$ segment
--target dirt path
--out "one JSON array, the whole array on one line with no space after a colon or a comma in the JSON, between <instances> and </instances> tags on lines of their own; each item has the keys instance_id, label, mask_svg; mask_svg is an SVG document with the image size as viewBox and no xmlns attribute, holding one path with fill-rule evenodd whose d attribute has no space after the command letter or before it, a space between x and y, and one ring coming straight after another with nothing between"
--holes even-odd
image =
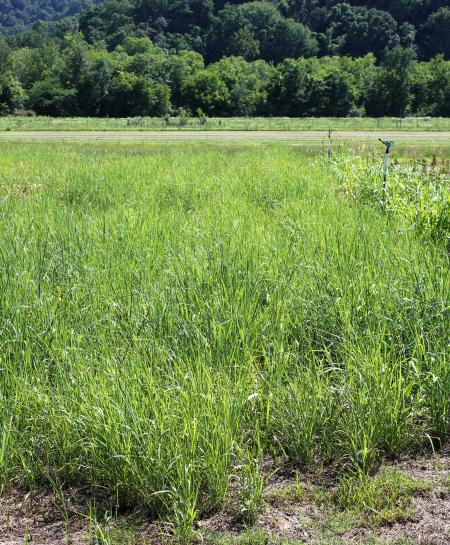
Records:
<instances>
[{"instance_id":1,"label":"dirt path","mask_svg":"<svg viewBox=\"0 0 450 545\"><path fill-rule=\"evenodd\" d=\"M28 131L20 132L6 131L0 132L0 140L17 141L103 141L126 142L191 142L196 141L233 143L238 142L288 142L303 145L311 145L324 142L327 137L327 131L219 131L181 130L141 131L132 130L128 131ZM340 142L347 142L376 143L379 138L391 139L400 144L450 145L450 132L443 132L367 131L334 131L332 140Z\"/></svg>"}]
</instances>

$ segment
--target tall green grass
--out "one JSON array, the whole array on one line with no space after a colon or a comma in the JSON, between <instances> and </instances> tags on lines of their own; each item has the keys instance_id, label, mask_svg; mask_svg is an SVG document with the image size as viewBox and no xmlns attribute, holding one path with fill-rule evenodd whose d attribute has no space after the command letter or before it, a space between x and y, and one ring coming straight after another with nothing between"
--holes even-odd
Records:
<instances>
[{"instance_id":1,"label":"tall green grass","mask_svg":"<svg viewBox=\"0 0 450 545\"><path fill-rule=\"evenodd\" d=\"M403 221L406 225L427 238L450 246L450 175L449 164L447 160L438 161L435 155L431 160L422 160L396 161L391 166L384 189L381 182L380 157L372 152L361 156L344 151L336 155L332 165L336 178L341 184L340 188L343 193L375 206Z\"/></svg>"},{"instance_id":2,"label":"tall green grass","mask_svg":"<svg viewBox=\"0 0 450 545\"><path fill-rule=\"evenodd\" d=\"M377 208L335 194L341 185L333 168L321 159L284 146L239 147L173 146L5 144L0 161L0 484L34 487L46 482L81 483L116 496L119 505L143 504L154 515L169 520L180 539L188 537L197 518L222 506L232 486L240 516L251 523L261 502L263 456L283 454L302 464L335 464L340 471L367 474L376 469L383 458L432 443L436 449L446 437L449 422L448 309L448 259L442 247L425 243L415 232Z\"/></svg>"}]
</instances>

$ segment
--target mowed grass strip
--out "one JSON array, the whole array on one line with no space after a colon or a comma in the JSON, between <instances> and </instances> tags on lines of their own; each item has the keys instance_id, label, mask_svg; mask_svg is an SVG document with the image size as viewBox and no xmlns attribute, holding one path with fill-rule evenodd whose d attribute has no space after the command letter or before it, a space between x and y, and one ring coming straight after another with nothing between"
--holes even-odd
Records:
<instances>
[{"instance_id":1,"label":"mowed grass strip","mask_svg":"<svg viewBox=\"0 0 450 545\"><path fill-rule=\"evenodd\" d=\"M171 522L180 540L189 536L197 517L220 508L229 493L231 475L243 520L252 521L261 501L263 456L282 454L301 464L334 464L342 473L368 474L377 469L382 459L430 443L437 447L445 440L449 422L449 368L446 356L448 330L448 258L442 247L429 245L388 215L358 201L336 195L336 175L321 158L285 146L235 147L196 145L149 146L4 143L0 161L0 485L36 487L46 482L86 485L115 496L120 506L139 504Z\"/></svg>"},{"instance_id":2,"label":"mowed grass strip","mask_svg":"<svg viewBox=\"0 0 450 545\"><path fill-rule=\"evenodd\" d=\"M83 131L71 130L54 130L50 131L0 131L0 141L50 143L122 143L126 144L197 143L224 145L250 145L288 143L294 146L326 149L328 139L328 131L321 130L305 131L296 131L292 130L282 131L261 130L257 131L246 130L242 131L224 130L180 130L162 131L122 130L118 131L110 130L87 130ZM435 151L439 155L449 153L450 143L450 132L446 131L435 132L427 131L414 132L410 131L384 131L336 131L332 133L332 151L353 148L374 148L380 150L379 138L395 140L396 150L406 148L420 156Z\"/></svg>"},{"instance_id":3,"label":"mowed grass strip","mask_svg":"<svg viewBox=\"0 0 450 545\"><path fill-rule=\"evenodd\" d=\"M382 118L352 117L323 118L317 117L302 118L282 117L239 117L215 118L181 116L175 117L142 117L120 118L58 117L36 116L0 116L0 131L7 131L84 130L160 130L164 131L171 130L245 130L249 131L262 130L274 131L305 130L364 130L375 131L379 130L432 131L450 131L450 118L415 117L399 118L386 117Z\"/></svg>"}]
</instances>

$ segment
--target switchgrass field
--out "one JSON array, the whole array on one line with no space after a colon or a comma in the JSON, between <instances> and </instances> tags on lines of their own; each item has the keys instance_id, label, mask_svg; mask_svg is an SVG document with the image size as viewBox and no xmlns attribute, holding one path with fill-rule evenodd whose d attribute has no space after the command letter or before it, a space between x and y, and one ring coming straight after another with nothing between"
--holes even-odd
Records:
<instances>
[{"instance_id":1,"label":"switchgrass field","mask_svg":"<svg viewBox=\"0 0 450 545\"><path fill-rule=\"evenodd\" d=\"M78 130L82 131L132 130L225 130L252 131L259 130L278 131L301 130L350 130L375 131L379 130L412 131L450 131L450 118L411 117L401 118L292 118L285 117L261 118L236 117L224 118L188 117L184 116L160 118L143 117L125 118L60 118L40 116L5 116L0 118L0 131L39 131Z\"/></svg>"},{"instance_id":2,"label":"switchgrass field","mask_svg":"<svg viewBox=\"0 0 450 545\"><path fill-rule=\"evenodd\" d=\"M177 544L190 539L197 520L220 510L230 499L240 520L251 526L263 502L264 464L268 458L289 460L300 468L334 468L342 504L367 501L359 489L386 459L413 452L438 450L447 439L450 411L448 344L449 274L447 249L449 229L448 161L429 157L420 162L405 154L394 163L386 195L380 194L382 154L341 151L328 164L323 153L280 145L245 146L28 143L2 143L0 161L0 485L4 492L14 487L31 490L50 485L58 490L74 485L88 486L92 496L111 495L119 507L141 505L149 515L168 523Z\"/></svg>"}]
</instances>

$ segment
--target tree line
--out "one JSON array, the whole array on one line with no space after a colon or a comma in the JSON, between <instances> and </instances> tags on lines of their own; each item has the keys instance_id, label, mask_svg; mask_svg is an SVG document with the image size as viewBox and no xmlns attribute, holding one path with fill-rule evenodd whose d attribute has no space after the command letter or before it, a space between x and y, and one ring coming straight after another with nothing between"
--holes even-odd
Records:
<instances>
[{"instance_id":1,"label":"tree line","mask_svg":"<svg viewBox=\"0 0 450 545\"><path fill-rule=\"evenodd\" d=\"M38 22L25 32L0 36L0 114L33 112L53 116L102 116L106 117L192 115L207 116L450 116L450 11L441 0L377 0L341 3L330 0L288 0L273 2L226 3L222 0L108 0L51 25ZM13 0L18 5L28 2Z\"/></svg>"},{"instance_id":2,"label":"tree line","mask_svg":"<svg viewBox=\"0 0 450 545\"><path fill-rule=\"evenodd\" d=\"M358 58L338 56L287 58L278 63L270 63L260 59L249 61L240 56L228 56L207 65L201 53L192 51L170 52L154 45L148 37L127 37L110 52L101 41L91 46L80 33L69 33L60 41L36 29L21 37L21 45L13 48L5 38L0 39L0 111L2 115L29 110L41 115L60 116L108 116L112 117L180 115L237 116L401 116L405 115L450 116L450 62L439 55L427 62L417 60L413 51L398 46L386 51L380 63L372 53Z\"/></svg>"}]
</instances>

